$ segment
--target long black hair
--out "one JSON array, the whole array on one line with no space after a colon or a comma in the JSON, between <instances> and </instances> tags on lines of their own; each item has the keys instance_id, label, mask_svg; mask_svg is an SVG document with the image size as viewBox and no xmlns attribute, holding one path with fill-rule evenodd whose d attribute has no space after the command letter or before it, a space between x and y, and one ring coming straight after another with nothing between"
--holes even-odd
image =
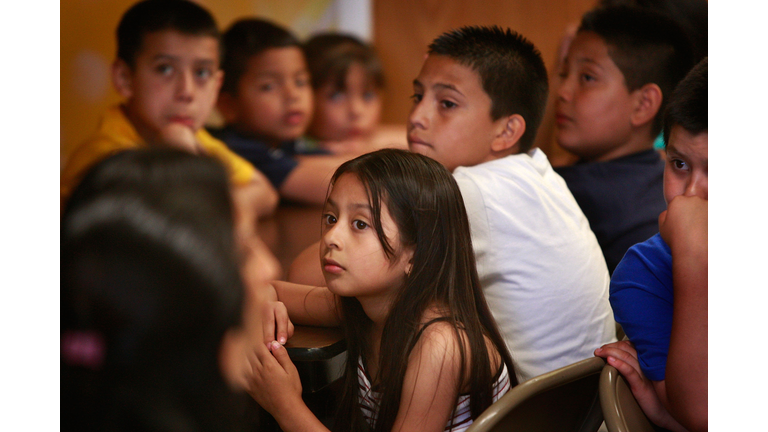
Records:
<instances>
[{"instance_id":1,"label":"long black hair","mask_svg":"<svg viewBox=\"0 0 768 432\"><path fill-rule=\"evenodd\" d=\"M462 367L457 384L460 395L462 383L468 383L471 396L471 416L476 419L493 401L494 374L484 337L489 338L508 369L512 385L516 384L512 360L487 304L478 278L467 216L459 189L451 174L439 163L425 156L400 150L385 149L358 157L341 165L334 174L331 185L343 174L354 174L366 188L372 211L373 226L385 252L392 260L397 258L382 229L381 209L385 205L398 228L401 246L413 248L412 270L397 294L386 321L381 341L378 376L371 378L382 397L374 431L390 431L398 412L403 384L409 356L417 340L425 312L432 306L438 306L446 319L453 327L460 345L461 363L471 365L469 371ZM341 306L348 350L344 391L339 410L339 429L360 430L367 428L359 411L357 361L361 356L365 364L371 322L355 298L341 298ZM460 332L468 336L462 339Z\"/></svg>"},{"instance_id":2,"label":"long black hair","mask_svg":"<svg viewBox=\"0 0 768 432\"><path fill-rule=\"evenodd\" d=\"M127 151L100 162L84 179L67 204L61 223L61 364L62 426L84 430L238 430L237 409L246 403L228 390L219 366L220 345L226 331L240 324L244 294L235 251L233 212L225 169L213 160L173 150Z\"/></svg>"}]
</instances>

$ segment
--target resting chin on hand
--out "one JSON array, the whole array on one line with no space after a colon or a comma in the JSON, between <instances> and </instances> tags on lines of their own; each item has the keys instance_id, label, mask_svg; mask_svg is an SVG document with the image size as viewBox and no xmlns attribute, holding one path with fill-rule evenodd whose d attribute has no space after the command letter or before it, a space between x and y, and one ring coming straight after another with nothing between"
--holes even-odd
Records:
<instances>
[{"instance_id":1,"label":"resting chin on hand","mask_svg":"<svg viewBox=\"0 0 768 432\"><path fill-rule=\"evenodd\" d=\"M189 127L179 123L172 122L161 129L158 137L159 143L162 147L172 148L195 154L200 154L200 148L195 137L194 131Z\"/></svg>"}]
</instances>

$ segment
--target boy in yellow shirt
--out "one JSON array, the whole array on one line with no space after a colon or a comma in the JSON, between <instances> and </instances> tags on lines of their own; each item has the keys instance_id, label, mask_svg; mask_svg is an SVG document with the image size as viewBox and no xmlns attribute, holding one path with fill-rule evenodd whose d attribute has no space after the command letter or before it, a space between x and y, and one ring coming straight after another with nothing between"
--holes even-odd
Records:
<instances>
[{"instance_id":1,"label":"boy in yellow shirt","mask_svg":"<svg viewBox=\"0 0 768 432\"><path fill-rule=\"evenodd\" d=\"M219 67L219 33L213 17L205 9L188 0L146 0L133 6L123 16L117 30L118 52L112 70L113 85L125 101L120 105L110 108L105 114L96 133L73 151L61 173L61 196L62 206L89 168L109 155L128 149L151 147L175 147L194 154L207 154L221 161L227 169L241 221L252 221L254 213L261 216L270 214L277 205L278 195L266 178L249 163L233 153L222 143L209 135L202 126L215 105L224 74Z\"/></svg>"}]
</instances>

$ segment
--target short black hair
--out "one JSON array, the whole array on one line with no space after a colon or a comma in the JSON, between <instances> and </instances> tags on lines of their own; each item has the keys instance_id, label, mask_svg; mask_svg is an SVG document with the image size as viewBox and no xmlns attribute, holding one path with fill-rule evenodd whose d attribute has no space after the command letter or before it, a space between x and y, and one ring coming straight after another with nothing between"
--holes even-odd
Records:
<instances>
[{"instance_id":1,"label":"short black hair","mask_svg":"<svg viewBox=\"0 0 768 432\"><path fill-rule=\"evenodd\" d=\"M479 75L484 90L492 100L491 117L494 121L508 115L519 114L524 118L526 126L525 132L519 141L520 153L527 152L532 146L544 113L548 90L548 81L546 68L539 51L532 43L518 33L509 29L505 30L497 26L467 26L442 34L429 45L429 53L448 57L476 71Z\"/></svg>"},{"instance_id":2,"label":"short black hair","mask_svg":"<svg viewBox=\"0 0 768 432\"><path fill-rule=\"evenodd\" d=\"M327 32L314 35L303 45L309 70L312 77L312 85L315 90L330 82L338 89L345 89L345 81L347 72L350 66L356 63L362 65L375 88L379 89L383 88L385 83L382 64L374 48L351 35L332 32Z\"/></svg>"},{"instance_id":3,"label":"short black hair","mask_svg":"<svg viewBox=\"0 0 768 432\"><path fill-rule=\"evenodd\" d=\"M668 143L672 128L676 126L680 126L693 136L708 131L708 57L706 57L695 66L678 85L673 93L665 112L664 121L664 136L665 148Z\"/></svg>"},{"instance_id":4,"label":"short black hair","mask_svg":"<svg viewBox=\"0 0 768 432\"><path fill-rule=\"evenodd\" d=\"M117 57L127 63L130 67L134 67L137 53L141 50L146 34L164 30L173 30L186 35L199 36L209 36L219 40L220 34L213 16L205 9L192 1L184 0L145 0L136 4L125 12L117 28Z\"/></svg>"},{"instance_id":5,"label":"short black hair","mask_svg":"<svg viewBox=\"0 0 768 432\"><path fill-rule=\"evenodd\" d=\"M694 65L691 43L688 37L676 22L660 13L650 9L628 6L597 7L584 15L578 32L593 32L602 38L608 47L609 56L623 74L627 88L630 92L650 83L658 85L662 93L662 102L652 124L651 136L656 136L661 132L664 109L673 90L677 84Z\"/></svg>"},{"instance_id":6,"label":"short black hair","mask_svg":"<svg viewBox=\"0 0 768 432\"><path fill-rule=\"evenodd\" d=\"M663 14L678 23L682 29L688 36L692 44L694 63L698 63L702 59L708 55L708 0L601 0L598 6L604 6L627 5L652 9Z\"/></svg>"},{"instance_id":7,"label":"short black hair","mask_svg":"<svg viewBox=\"0 0 768 432\"><path fill-rule=\"evenodd\" d=\"M259 54L268 49L273 48L297 47L301 49L301 43L293 34L284 28L267 20L252 18L247 18L236 21L225 31L222 38L224 55L222 61L222 68L224 72L224 78L221 91L232 94L236 93L239 81L245 71L248 60L252 57Z\"/></svg>"}]
</instances>

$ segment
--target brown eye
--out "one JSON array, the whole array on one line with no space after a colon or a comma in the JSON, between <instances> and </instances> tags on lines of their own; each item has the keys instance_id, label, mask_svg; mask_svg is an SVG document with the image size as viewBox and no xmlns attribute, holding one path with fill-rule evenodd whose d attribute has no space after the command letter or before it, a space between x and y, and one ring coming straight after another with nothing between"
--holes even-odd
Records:
<instances>
[{"instance_id":1,"label":"brown eye","mask_svg":"<svg viewBox=\"0 0 768 432\"><path fill-rule=\"evenodd\" d=\"M353 221L355 228L359 230L363 230L368 227L368 223L367 225L365 222L358 220Z\"/></svg>"},{"instance_id":2,"label":"brown eye","mask_svg":"<svg viewBox=\"0 0 768 432\"><path fill-rule=\"evenodd\" d=\"M324 214L322 218L324 223L327 225L332 225L336 223L337 221L336 217L330 214Z\"/></svg>"}]
</instances>

